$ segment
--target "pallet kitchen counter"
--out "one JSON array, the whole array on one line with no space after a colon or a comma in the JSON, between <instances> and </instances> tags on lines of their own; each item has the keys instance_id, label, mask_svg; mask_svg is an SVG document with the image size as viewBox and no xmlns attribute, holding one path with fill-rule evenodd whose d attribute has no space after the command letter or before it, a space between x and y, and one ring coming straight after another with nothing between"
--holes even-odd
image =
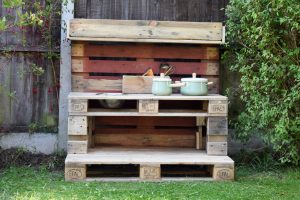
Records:
<instances>
[{"instance_id":1,"label":"pallet kitchen counter","mask_svg":"<svg viewBox=\"0 0 300 200\"><path fill-rule=\"evenodd\" d=\"M228 108L228 98L224 96L213 94L206 96L184 96L179 94L175 94L168 96L157 96L150 94L132 94L110 93L91 93L73 92L69 94L69 115L101 116L155 116L153 115L162 116L170 116L193 117L225 116L227 116ZM94 100L115 100L132 101L136 101L136 103L133 107L117 109L98 108L94 108L90 106L90 102ZM164 108L163 104L170 101L177 101L180 105L180 102L185 101L189 101L198 104L197 108L190 109L184 108L178 109L175 107L173 108L168 106Z\"/></svg>"}]
</instances>

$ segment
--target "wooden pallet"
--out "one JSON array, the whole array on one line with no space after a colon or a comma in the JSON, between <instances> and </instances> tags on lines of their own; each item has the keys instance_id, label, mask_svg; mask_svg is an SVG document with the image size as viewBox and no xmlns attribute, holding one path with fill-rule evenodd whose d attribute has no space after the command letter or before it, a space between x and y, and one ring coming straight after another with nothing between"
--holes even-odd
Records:
<instances>
[{"instance_id":1,"label":"wooden pallet","mask_svg":"<svg viewBox=\"0 0 300 200\"><path fill-rule=\"evenodd\" d=\"M197 73L197 75L206 78L215 84L209 86L209 93L214 94L219 93L219 48L212 46L208 46L172 45L123 43L112 44L104 43L72 42L72 91L77 92L122 92L122 81L123 75L142 75L148 68L152 68L155 74L159 74L159 68L162 63L167 63L175 67L175 71L172 75L173 80L179 80L183 77L189 77L193 73Z\"/></svg>"},{"instance_id":2,"label":"wooden pallet","mask_svg":"<svg viewBox=\"0 0 300 200\"><path fill-rule=\"evenodd\" d=\"M141 148L131 149L121 148L98 148L92 150L87 154L68 154L65 163L65 177L67 181L91 180L104 181L164 181L173 180L177 181L186 180L234 180L234 161L226 156L209 156L204 152L200 152L196 150L188 149L157 149L153 148L149 149ZM95 176L89 177L89 168L96 165L137 165L139 172L135 174L139 177L122 177L122 175L119 177L94 177ZM193 177L184 177L180 176L181 172L173 171L173 174L177 175L177 177L166 177L164 172L163 167L168 165L180 167L182 165L200 166L205 167L209 170L202 174L207 176ZM124 174L121 168L120 174Z\"/></svg>"},{"instance_id":3,"label":"wooden pallet","mask_svg":"<svg viewBox=\"0 0 300 200\"><path fill-rule=\"evenodd\" d=\"M117 94L109 93L88 93L72 92L69 96L69 111L71 115L98 116L171 116L190 117L194 116L197 117L220 116L227 116L228 106L227 97L219 95L197 96L185 96L181 95L161 96L155 96L151 94L127 94L115 93ZM91 100L117 100L134 101L138 104L136 104L132 107L128 109L115 109L93 108L90 107L89 104ZM187 106L193 101L198 103L198 108L186 109L175 109L179 106L184 102L188 102ZM171 108L160 106L165 102L174 102L176 101L180 103L174 108Z\"/></svg>"},{"instance_id":4,"label":"wooden pallet","mask_svg":"<svg viewBox=\"0 0 300 200\"><path fill-rule=\"evenodd\" d=\"M68 153L84 154L95 145L106 146L142 146L165 147L186 147L200 149L206 148L208 155L227 155L227 136L228 132L227 121L227 98L219 95L205 96L188 96L176 95L168 96L138 95L107 94L86 93L72 93L69 95L70 101L69 133ZM94 109L89 107L89 100L109 99L136 100L136 109ZM173 101L180 100L189 103L193 100L204 109L180 110L173 109L167 111L163 109L159 109L161 101L168 101Z\"/></svg>"}]
</instances>

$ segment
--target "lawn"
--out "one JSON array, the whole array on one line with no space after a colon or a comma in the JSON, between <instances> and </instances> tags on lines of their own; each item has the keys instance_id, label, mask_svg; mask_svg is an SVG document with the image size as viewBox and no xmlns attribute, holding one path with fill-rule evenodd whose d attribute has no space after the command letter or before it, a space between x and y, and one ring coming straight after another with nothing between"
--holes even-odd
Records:
<instances>
[{"instance_id":1,"label":"lawn","mask_svg":"<svg viewBox=\"0 0 300 200\"><path fill-rule=\"evenodd\" d=\"M153 183L120 183L80 182L72 183L64 181L63 172L50 172L45 169L34 169L27 167L11 167L0 172L0 199L32 199L89 199L144 199L211 199L215 200L220 199L276 199L300 199L300 169L292 169L280 170L269 172L257 172L249 168L237 168L236 182L175 182Z\"/></svg>"}]
</instances>

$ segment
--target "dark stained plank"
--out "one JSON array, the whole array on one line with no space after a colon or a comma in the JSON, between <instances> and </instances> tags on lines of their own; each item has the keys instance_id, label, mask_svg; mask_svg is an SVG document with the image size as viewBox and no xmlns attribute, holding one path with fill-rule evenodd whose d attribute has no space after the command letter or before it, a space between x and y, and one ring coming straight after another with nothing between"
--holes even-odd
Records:
<instances>
[{"instance_id":1,"label":"dark stained plank","mask_svg":"<svg viewBox=\"0 0 300 200\"><path fill-rule=\"evenodd\" d=\"M102 19L149 20L174 21L184 21L207 22L220 22L224 21L224 10L220 10L228 3L228 0L79 0L80 2L76 3L75 14L76 17L82 17L86 12L87 18Z\"/></svg>"}]
</instances>

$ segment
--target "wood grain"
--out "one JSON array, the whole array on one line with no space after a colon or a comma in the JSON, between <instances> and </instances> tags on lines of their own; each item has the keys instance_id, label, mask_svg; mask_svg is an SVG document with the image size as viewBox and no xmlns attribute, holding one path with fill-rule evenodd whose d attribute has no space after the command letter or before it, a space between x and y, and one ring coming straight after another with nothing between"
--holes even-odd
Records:
<instances>
[{"instance_id":1,"label":"wood grain","mask_svg":"<svg viewBox=\"0 0 300 200\"><path fill-rule=\"evenodd\" d=\"M211 43L220 44L222 43L223 33L222 23L188 22L157 21L129 20L106 20L84 19L74 19L70 21L69 29L69 38L70 40L109 41L136 41L141 40L146 42L148 39L151 41L155 40L168 43L176 43L182 41L186 41L183 43L195 43L200 44Z\"/></svg>"},{"instance_id":2,"label":"wood grain","mask_svg":"<svg viewBox=\"0 0 300 200\"><path fill-rule=\"evenodd\" d=\"M146 43L138 44L126 44L126 45L118 43L113 45L102 44L98 44L80 43L73 42L72 47L72 56L100 57L115 57L138 58L157 58L180 59L191 59L214 60L219 60L219 49L216 47L205 47L197 45L198 46L182 45L181 46L175 45L164 45L144 44Z\"/></svg>"}]
</instances>

